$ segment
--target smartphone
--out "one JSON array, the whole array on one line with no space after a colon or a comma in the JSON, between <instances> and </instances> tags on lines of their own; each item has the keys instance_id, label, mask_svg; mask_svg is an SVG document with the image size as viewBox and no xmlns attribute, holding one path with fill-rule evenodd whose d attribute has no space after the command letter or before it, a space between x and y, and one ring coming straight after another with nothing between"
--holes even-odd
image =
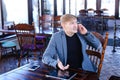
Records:
<instances>
[{"instance_id":1,"label":"smartphone","mask_svg":"<svg viewBox=\"0 0 120 80\"><path fill-rule=\"evenodd\" d=\"M35 70L39 68L41 66L37 65L33 65L35 66L30 66L29 69L30 70L34 71Z\"/></svg>"}]
</instances>

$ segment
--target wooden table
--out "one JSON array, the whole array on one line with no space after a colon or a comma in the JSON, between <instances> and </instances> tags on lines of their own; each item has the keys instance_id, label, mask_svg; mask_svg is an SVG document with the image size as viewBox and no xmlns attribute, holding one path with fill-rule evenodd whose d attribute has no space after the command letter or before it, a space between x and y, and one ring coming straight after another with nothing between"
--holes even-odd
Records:
<instances>
[{"instance_id":1,"label":"wooden table","mask_svg":"<svg viewBox=\"0 0 120 80\"><path fill-rule=\"evenodd\" d=\"M11 30L1 29L0 32L5 33L11 34L15 34L15 30ZM36 34L47 34L51 35L53 32L49 30L44 30L44 31L40 33L41 32L36 32Z\"/></svg>"},{"instance_id":2,"label":"wooden table","mask_svg":"<svg viewBox=\"0 0 120 80\"><path fill-rule=\"evenodd\" d=\"M29 68L30 64L27 64L21 67L15 69L11 71L5 73L1 75L0 76L0 80L59 80L54 78L49 78L45 76L49 71L55 69L51 67L44 64L40 61L39 63L40 67L34 71L30 71ZM77 75L71 80L98 80L97 73L86 71L82 70L78 69L80 70L70 69L72 71L77 73Z\"/></svg>"},{"instance_id":3,"label":"wooden table","mask_svg":"<svg viewBox=\"0 0 120 80\"><path fill-rule=\"evenodd\" d=\"M1 29L0 32L5 33L11 34L15 34L15 30L11 30Z\"/></svg>"}]
</instances>

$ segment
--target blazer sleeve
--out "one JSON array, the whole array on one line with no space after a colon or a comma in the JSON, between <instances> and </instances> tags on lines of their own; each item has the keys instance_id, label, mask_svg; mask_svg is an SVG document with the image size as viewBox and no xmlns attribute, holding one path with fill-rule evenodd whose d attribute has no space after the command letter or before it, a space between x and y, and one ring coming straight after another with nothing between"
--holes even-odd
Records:
<instances>
[{"instance_id":1,"label":"blazer sleeve","mask_svg":"<svg viewBox=\"0 0 120 80\"><path fill-rule=\"evenodd\" d=\"M43 52L42 62L46 64L55 68L56 68L57 61L58 57L57 55L56 46L55 35L53 34L46 49L44 53Z\"/></svg>"},{"instance_id":2,"label":"blazer sleeve","mask_svg":"<svg viewBox=\"0 0 120 80\"><path fill-rule=\"evenodd\" d=\"M90 32L89 31L87 35L84 35L84 37L86 40L88 44L89 45L95 48L96 49L101 49L102 45L98 38L97 38Z\"/></svg>"}]
</instances>

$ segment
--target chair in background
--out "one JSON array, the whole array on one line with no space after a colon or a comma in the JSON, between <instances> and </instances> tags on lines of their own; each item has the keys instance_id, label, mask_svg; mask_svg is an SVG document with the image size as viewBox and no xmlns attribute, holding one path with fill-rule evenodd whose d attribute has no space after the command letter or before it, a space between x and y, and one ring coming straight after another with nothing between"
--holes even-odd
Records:
<instances>
[{"instance_id":1,"label":"chair in background","mask_svg":"<svg viewBox=\"0 0 120 80\"><path fill-rule=\"evenodd\" d=\"M94 11L96 11L92 8L88 8L87 10L88 12L87 17L88 15L87 24L88 27L90 28L88 29L93 31L94 29L94 25L93 27L94 23Z\"/></svg>"},{"instance_id":2,"label":"chair in background","mask_svg":"<svg viewBox=\"0 0 120 80\"><path fill-rule=\"evenodd\" d=\"M13 41L8 41L6 38L6 40L2 42L2 48L6 49L5 50L6 53L10 47L11 50L13 54L13 51L15 53L16 52L16 48L17 44ZM15 22L13 21L7 21L9 22L4 22L4 29L9 30L14 30ZM13 36L15 36L17 35L5 33L7 34L9 38Z\"/></svg>"},{"instance_id":3,"label":"chair in background","mask_svg":"<svg viewBox=\"0 0 120 80\"><path fill-rule=\"evenodd\" d=\"M6 41L8 40L4 41L1 41L0 44L0 60L3 54L6 55L7 53L11 53L16 54L17 50L16 46L18 45L16 43L12 41Z\"/></svg>"},{"instance_id":4,"label":"chair in background","mask_svg":"<svg viewBox=\"0 0 120 80\"><path fill-rule=\"evenodd\" d=\"M108 9L107 8L104 8L100 10L104 12L102 13L103 15L105 27L103 28L106 30L108 30L108 24L107 23L109 19L106 17L109 17L108 13Z\"/></svg>"},{"instance_id":5,"label":"chair in background","mask_svg":"<svg viewBox=\"0 0 120 80\"><path fill-rule=\"evenodd\" d=\"M89 8L86 10L90 11L94 11L94 9L93 8Z\"/></svg>"},{"instance_id":6,"label":"chair in background","mask_svg":"<svg viewBox=\"0 0 120 80\"><path fill-rule=\"evenodd\" d=\"M100 10L104 12L103 13L107 12L109 10L107 8L103 8Z\"/></svg>"},{"instance_id":7,"label":"chair in background","mask_svg":"<svg viewBox=\"0 0 120 80\"><path fill-rule=\"evenodd\" d=\"M5 33L3 31L3 36L0 38L4 38L2 39L4 40L1 39L0 44L0 60L2 56L2 54L6 54L11 52L12 53L16 54L16 49L17 51L16 47L17 45L14 41L10 41L6 39L11 38L11 36L15 36L16 35ZM8 22L4 22L4 27L2 27L6 30L13 30L15 25L14 21L6 21Z\"/></svg>"},{"instance_id":8,"label":"chair in background","mask_svg":"<svg viewBox=\"0 0 120 80\"><path fill-rule=\"evenodd\" d=\"M3 53L5 55L10 52L16 54L16 49L17 51L16 47L16 43L12 41L4 41L6 42L1 42L0 45L0 58L1 60Z\"/></svg>"},{"instance_id":9,"label":"chair in background","mask_svg":"<svg viewBox=\"0 0 120 80\"><path fill-rule=\"evenodd\" d=\"M79 22L80 23L84 25L88 30L89 28L90 18L88 18L88 11L86 9L82 9L80 10L79 11L79 17L77 18Z\"/></svg>"},{"instance_id":10,"label":"chair in background","mask_svg":"<svg viewBox=\"0 0 120 80\"><path fill-rule=\"evenodd\" d=\"M79 10L79 15L82 16L87 16L88 11L84 9L80 9L82 10Z\"/></svg>"},{"instance_id":11,"label":"chair in background","mask_svg":"<svg viewBox=\"0 0 120 80\"><path fill-rule=\"evenodd\" d=\"M101 16L103 12L102 10L96 10L93 12L97 15Z\"/></svg>"},{"instance_id":12,"label":"chair in background","mask_svg":"<svg viewBox=\"0 0 120 80\"><path fill-rule=\"evenodd\" d=\"M28 52L26 53L29 54L29 52L34 52L34 58L35 60L37 56L36 51L39 50L40 51L44 49L45 47L44 43L42 43L42 40L40 44L36 44L36 37L35 30L34 26L27 24L18 24L16 25L15 26L15 31L17 36L17 40L18 40L21 52L20 51L20 56L18 66L20 66L20 62L22 57L24 53L24 52ZM41 41L43 37L38 37L41 38ZM28 57L27 55L27 59L28 61Z\"/></svg>"},{"instance_id":13,"label":"chair in background","mask_svg":"<svg viewBox=\"0 0 120 80\"><path fill-rule=\"evenodd\" d=\"M88 8L90 9L87 9L88 13L89 18L90 17L94 16L94 11L96 11L92 8Z\"/></svg>"},{"instance_id":14,"label":"chair in background","mask_svg":"<svg viewBox=\"0 0 120 80\"><path fill-rule=\"evenodd\" d=\"M6 54L8 50L6 49L11 49L12 53L15 53L16 55L16 49L17 51L16 47L16 43L12 41L4 41L6 42L2 42L1 47L5 50Z\"/></svg>"},{"instance_id":15,"label":"chair in background","mask_svg":"<svg viewBox=\"0 0 120 80\"><path fill-rule=\"evenodd\" d=\"M103 35L105 24L104 23L104 19L102 15L95 15L94 18L94 26L96 30L97 31L101 32Z\"/></svg>"},{"instance_id":16,"label":"chair in background","mask_svg":"<svg viewBox=\"0 0 120 80\"><path fill-rule=\"evenodd\" d=\"M62 16L54 16L52 22L53 32L55 32L59 31L62 27L61 28L60 17Z\"/></svg>"},{"instance_id":17,"label":"chair in background","mask_svg":"<svg viewBox=\"0 0 120 80\"><path fill-rule=\"evenodd\" d=\"M96 66L97 70L96 72L97 72L99 78L101 70L103 61L106 48L108 40L108 33L107 31L104 39L103 36L97 32L92 32L100 41L102 45L102 49L101 50L97 50L92 47L88 45L88 47L86 51L89 56L90 60L93 62L94 66Z\"/></svg>"},{"instance_id":18,"label":"chair in background","mask_svg":"<svg viewBox=\"0 0 120 80\"><path fill-rule=\"evenodd\" d=\"M96 25L96 30L102 30L102 33L103 31L108 29L108 24L107 23L108 19L106 17L105 19L104 10L103 12L104 8L103 10L95 10L94 13L96 14L94 18L95 24L96 24L95 27Z\"/></svg>"},{"instance_id":19,"label":"chair in background","mask_svg":"<svg viewBox=\"0 0 120 80\"><path fill-rule=\"evenodd\" d=\"M47 45L47 36L45 35L36 35L35 38L36 50L36 51L40 51L40 56L42 56L42 54L44 51Z\"/></svg>"},{"instance_id":20,"label":"chair in background","mask_svg":"<svg viewBox=\"0 0 120 80\"><path fill-rule=\"evenodd\" d=\"M43 15L39 17L39 30L40 32L40 27L42 28L42 32L44 30L48 30L51 26L52 28L52 16L50 15Z\"/></svg>"}]
</instances>

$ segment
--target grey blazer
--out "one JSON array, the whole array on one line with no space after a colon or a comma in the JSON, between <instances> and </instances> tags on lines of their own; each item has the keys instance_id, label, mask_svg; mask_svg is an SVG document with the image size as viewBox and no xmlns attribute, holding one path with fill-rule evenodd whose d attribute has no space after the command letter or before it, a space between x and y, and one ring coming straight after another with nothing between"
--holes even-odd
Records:
<instances>
[{"instance_id":1,"label":"grey blazer","mask_svg":"<svg viewBox=\"0 0 120 80\"><path fill-rule=\"evenodd\" d=\"M67 50L66 39L65 32L62 30L53 34L49 43L44 53L42 58L42 62L49 65L54 67L55 68L56 68L57 60L59 59L63 64L65 67L67 60ZM97 48L101 48L101 44L99 40L91 33L90 33L86 36L82 35L79 33L77 33L77 37L78 36L80 41L81 41L82 46L83 58L82 67L84 70L93 71L95 72L96 71L96 67L92 64L87 54L86 53L86 48L87 44L91 45L92 46L97 49Z\"/></svg>"}]
</instances>

